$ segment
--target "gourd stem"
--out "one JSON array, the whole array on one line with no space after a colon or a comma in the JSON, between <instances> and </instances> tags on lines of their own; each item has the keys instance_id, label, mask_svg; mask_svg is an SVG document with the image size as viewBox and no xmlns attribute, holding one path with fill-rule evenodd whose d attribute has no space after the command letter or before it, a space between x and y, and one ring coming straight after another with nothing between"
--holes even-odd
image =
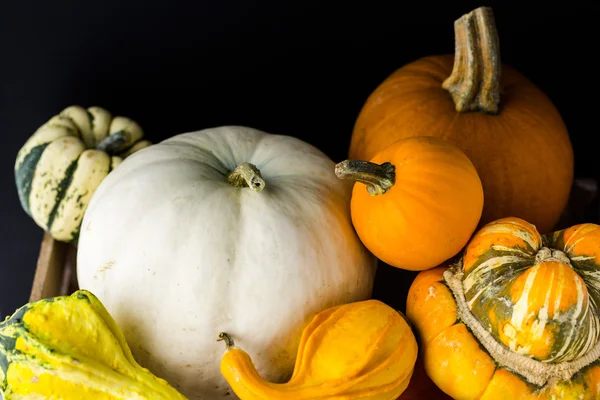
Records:
<instances>
[{"instance_id":1,"label":"gourd stem","mask_svg":"<svg viewBox=\"0 0 600 400\"><path fill-rule=\"evenodd\" d=\"M236 187L248 187L257 192L262 191L265 187L265 182L258 168L254 164L248 163L243 163L238 166L231 172L227 175L227 179L230 184Z\"/></svg>"},{"instance_id":2,"label":"gourd stem","mask_svg":"<svg viewBox=\"0 0 600 400\"><path fill-rule=\"evenodd\" d=\"M444 273L444 279L451 291L457 304L457 312L460 319L469 329L478 341L487 351L496 363L509 369L524 377L531 383L541 387L548 386L557 381L568 381L580 370L600 358L600 341L593 346L588 353L574 360L557 363L545 363L515 352L501 344L483 326L471 312L465 296L462 280L464 275L461 259L455 264L451 265Z\"/></svg>"},{"instance_id":3,"label":"gourd stem","mask_svg":"<svg viewBox=\"0 0 600 400\"><path fill-rule=\"evenodd\" d=\"M395 166L389 162L385 162L381 164L377 164L369 161L353 160L345 160L335 165L335 173L338 178L343 179L351 179L365 184L368 192L372 196L384 194L395 184Z\"/></svg>"},{"instance_id":4,"label":"gourd stem","mask_svg":"<svg viewBox=\"0 0 600 400\"><path fill-rule=\"evenodd\" d=\"M103 151L110 155L113 155L122 151L123 151L128 144L130 139L130 135L125 131L120 131L110 135L103 139L96 147L97 150Z\"/></svg>"},{"instance_id":5,"label":"gourd stem","mask_svg":"<svg viewBox=\"0 0 600 400\"><path fill-rule=\"evenodd\" d=\"M551 249L547 247L542 247L537 253L535 259L535 263L536 265L544 262L553 261L562 263L572 268L571 262L564 252L555 249Z\"/></svg>"},{"instance_id":6,"label":"gourd stem","mask_svg":"<svg viewBox=\"0 0 600 400\"><path fill-rule=\"evenodd\" d=\"M218 341L224 341L226 345L226 348L229 349L235 346L235 344L233 338L228 334L224 332L220 332L218 337L219 337Z\"/></svg>"},{"instance_id":7,"label":"gourd stem","mask_svg":"<svg viewBox=\"0 0 600 400\"><path fill-rule=\"evenodd\" d=\"M442 87L449 92L454 102L457 112L480 111L491 114L497 114L499 109L501 65L499 46L499 41L492 9L488 7L480 7L457 19L454 24L455 36L455 56L453 69L451 75L443 82Z\"/></svg>"}]
</instances>

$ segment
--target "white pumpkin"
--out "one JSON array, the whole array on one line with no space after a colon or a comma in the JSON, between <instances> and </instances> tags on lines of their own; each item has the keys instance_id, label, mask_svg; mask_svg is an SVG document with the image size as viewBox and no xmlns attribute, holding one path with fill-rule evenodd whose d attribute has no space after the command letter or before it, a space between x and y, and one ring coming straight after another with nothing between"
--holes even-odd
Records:
<instances>
[{"instance_id":1,"label":"white pumpkin","mask_svg":"<svg viewBox=\"0 0 600 400\"><path fill-rule=\"evenodd\" d=\"M218 370L223 346L217 342L219 332L226 331L250 354L262 376L273 381L285 381L291 374L302 329L314 314L335 305L371 298L376 260L362 245L352 226L349 209L352 184L335 177L333 161L315 147L294 137L270 134L254 129L234 126L214 128L178 135L131 155L100 184L85 213L80 236L77 261L79 286L92 292L102 301L122 329L137 360L157 375L166 379L190 399L214 399L233 394Z\"/></svg>"}]
</instances>

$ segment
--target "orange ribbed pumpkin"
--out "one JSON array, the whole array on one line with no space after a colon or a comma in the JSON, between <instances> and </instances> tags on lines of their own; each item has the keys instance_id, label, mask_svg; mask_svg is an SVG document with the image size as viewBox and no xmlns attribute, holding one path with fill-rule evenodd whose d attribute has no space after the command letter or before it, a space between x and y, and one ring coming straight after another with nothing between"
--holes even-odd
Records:
<instances>
[{"instance_id":1,"label":"orange ribbed pumpkin","mask_svg":"<svg viewBox=\"0 0 600 400\"><path fill-rule=\"evenodd\" d=\"M349 153L351 159L370 159L379 151L398 139L414 136L438 136L449 140L462 149L475 165L482 181L486 199L481 224L500 218L512 216L522 218L534 224L542 232L548 232L554 227L567 203L573 178L574 163L571 142L560 114L546 95L518 71L505 65L501 66L497 34L491 8L481 7L455 21L456 58L450 55L424 57L397 70L381 83L368 98L355 123Z\"/></svg>"},{"instance_id":2,"label":"orange ribbed pumpkin","mask_svg":"<svg viewBox=\"0 0 600 400\"><path fill-rule=\"evenodd\" d=\"M379 260L398 268L415 271L432 268L454 256L465 246L478 225L484 203L482 184L473 164L460 149L446 140L434 137L412 137L397 141L379 152L370 161L358 160L345 160L335 165L335 173L339 178L355 180L351 201L351 216L354 227L361 241Z\"/></svg>"},{"instance_id":3,"label":"orange ribbed pumpkin","mask_svg":"<svg viewBox=\"0 0 600 400\"><path fill-rule=\"evenodd\" d=\"M519 218L505 218L487 224L473 236L457 263L421 272L412 283L407 300L407 316L417 334L426 372L435 384L452 398L482 400L519 399L600 399L600 239L600 226L592 223L581 224L543 236L529 223Z\"/></svg>"}]
</instances>

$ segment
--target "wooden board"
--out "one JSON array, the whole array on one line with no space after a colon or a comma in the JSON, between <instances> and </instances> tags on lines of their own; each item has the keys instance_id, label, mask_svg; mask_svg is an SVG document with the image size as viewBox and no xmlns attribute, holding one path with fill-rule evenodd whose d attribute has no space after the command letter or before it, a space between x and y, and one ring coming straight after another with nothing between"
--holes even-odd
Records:
<instances>
[{"instance_id":1,"label":"wooden board","mask_svg":"<svg viewBox=\"0 0 600 400\"><path fill-rule=\"evenodd\" d=\"M41 245L29 300L30 302L50 297L69 294L76 290L77 285L76 280L76 246L56 241L47 233L45 232Z\"/></svg>"}]
</instances>

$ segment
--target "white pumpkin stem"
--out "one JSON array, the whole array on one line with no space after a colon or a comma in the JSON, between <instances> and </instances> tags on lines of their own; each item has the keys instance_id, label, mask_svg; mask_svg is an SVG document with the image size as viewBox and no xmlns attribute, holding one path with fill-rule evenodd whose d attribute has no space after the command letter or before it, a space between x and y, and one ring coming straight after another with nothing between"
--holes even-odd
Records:
<instances>
[{"instance_id":1,"label":"white pumpkin stem","mask_svg":"<svg viewBox=\"0 0 600 400\"><path fill-rule=\"evenodd\" d=\"M236 187L248 187L257 192L262 191L266 185L258 168L254 164L248 163L243 163L235 168L232 172L227 175L227 179L230 184Z\"/></svg>"},{"instance_id":2,"label":"white pumpkin stem","mask_svg":"<svg viewBox=\"0 0 600 400\"><path fill-rule=\"evenodd\" d=\"M449 77L443 82L442 87L450 93L455 104L456 112L481 111L491 114L498 113L500 97L500 86L501 66L499 46L499 41L492 9L488 7L480 7L457 19L454 24L455 34L455 55L453 71Z\"/></svg>"},{"instance_id":3,"label":"white pumpkin stem","mask_svg":"<svg viewBox=\"0 0 600 400\"><path fill-rule=\"evenodd\" d=\"M372 196L384 194L395 184L395 166L388 162L377 164L369 161L353 160L345 160L335 165L335 173L338 178L343 179L350 179L365 184L368 192Z\"/></svg>"}]
</instances>

